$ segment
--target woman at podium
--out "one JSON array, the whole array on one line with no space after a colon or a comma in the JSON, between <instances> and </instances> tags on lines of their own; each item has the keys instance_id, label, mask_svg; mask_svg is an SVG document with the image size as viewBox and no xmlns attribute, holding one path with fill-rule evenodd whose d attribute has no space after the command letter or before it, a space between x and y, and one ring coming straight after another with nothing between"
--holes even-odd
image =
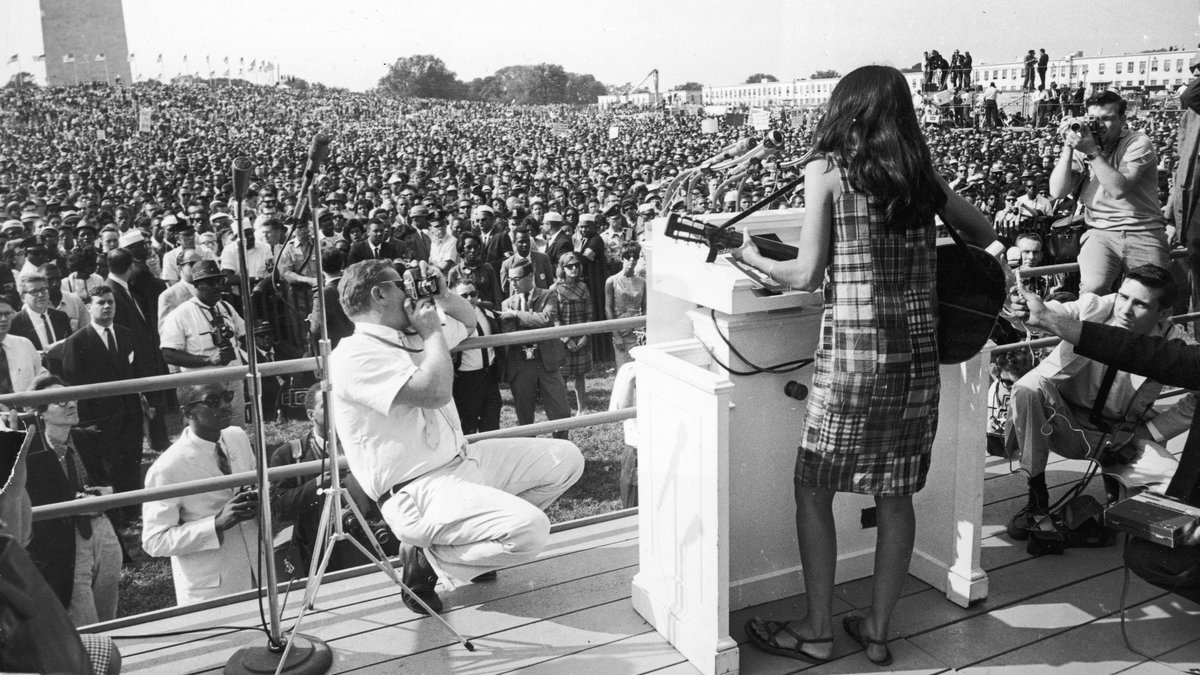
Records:
<instances>
[{"instance_id":1,"label":"woman at podium","mask_svg":"<svg viewBox=\"0 0 1200 675\"><path fill-rule=\"evenodd\" d=\"M916 532L912 496L924 486L937 424L940 381L937 338L935 215L957 229L968 243L987 247L993 255L1004 251L984 215L952 191L934 169L904 78L894 67L866 66L849 73L835 87L805 166L805 219L796 260L777 262L762 257L748 236L740 257L783 284L809 291L825 287L821 334L802 437L795 468L796 520L808 612L803 618L785 622L751 620L745 627L752 644L765 651L813 663L827 662L833 652L833 595L837 550L833 500L839 491L874 495L878 521L871 610L844 618L843 629L864 648L868 659L880 666L892 663L887 644L890 619L909 567Z\"/></svg>"}]
</instances>

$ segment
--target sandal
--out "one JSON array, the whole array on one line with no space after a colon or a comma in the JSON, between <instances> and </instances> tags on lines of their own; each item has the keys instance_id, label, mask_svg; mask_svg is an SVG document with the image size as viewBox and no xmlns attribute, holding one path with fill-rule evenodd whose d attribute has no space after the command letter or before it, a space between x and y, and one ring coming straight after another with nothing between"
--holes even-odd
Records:
<instances>
[{"instance_id":1,"label":"sandal","mask_svg":"<svg viewBox=\"0 0 1200 675\"><path fill-rule=\"evenodd\" d=\"M745 631L751 644L755 647L768 653L799 660L815 665L827 663L830 659L818 657L803 651L804 646L810 644L816 645L833 643L833 637L818 639L804 639L788 627L788 622L767 621L756 617L745 623ZM795 647L790 648L782 646L776 638L779 634L785 632L796 639Z\"/></svg>"},{"instance_id":2,"label":"sandal","mask_svg":"<svg viewBox=\"0 0 1200 675\"><path fill-rule=\"evenodd\" d=\"M887 641L874 639L866 636L862 631L862 626L865 620L861 615L850 615L843 618L843 627L848 636L864 649L864 653L871 662L878 666L887 666L893 664L893 658L887 647ZM869 649L870 646L881 646L884 650L884 656L879 659L871 658Z\"/></svg>"}]
</instances>

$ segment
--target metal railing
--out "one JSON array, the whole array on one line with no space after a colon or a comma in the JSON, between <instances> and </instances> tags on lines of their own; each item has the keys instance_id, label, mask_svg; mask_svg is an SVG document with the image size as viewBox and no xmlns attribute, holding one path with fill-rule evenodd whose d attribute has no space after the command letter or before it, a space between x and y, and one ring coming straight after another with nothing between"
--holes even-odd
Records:
<instances>
[{"instance_id":1,"label":"metal railing","mask_svg":"<svg viewBox=\"0 0 1200 675\"><path fill-rule=\"evenodd\" d=\"M0 396L0 405L11 407L40 405L69 400L80 400L166 389L192 384L227 381L245 377L248 369L244 366L231 366L183 373L92 385L75 386ZM257 474L252 471L158 487L84 498L35 507L32 514L35 521L89 513L143 503L149 501L253 484L257 481ZM529 330L465 339L450 350L456 351L513 345L545 340L644 327L647 319L643 316ZM468 435L470 441L498 438L522 437L618 422L635 418L637 409L630 407ZM260 371L265 377L319 370L318 358L306 358L260 364ZM272 481L320 473L326 466L325 461L315 460L286 466L269 468L267 476Z\"/></svg>"}]
</instances>

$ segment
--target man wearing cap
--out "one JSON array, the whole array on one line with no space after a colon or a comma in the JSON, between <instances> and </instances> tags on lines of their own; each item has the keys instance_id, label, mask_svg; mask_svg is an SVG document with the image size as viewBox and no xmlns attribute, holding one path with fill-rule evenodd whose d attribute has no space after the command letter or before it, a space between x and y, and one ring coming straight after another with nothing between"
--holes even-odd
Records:
<instances>
[{"instance_id":1,"label":"man wearing cap","mask_svg":"<svg viewBox=\"0 0 1200 675\"><path fill-rule=\"evenodd\" d=\"M173 215L169 215L163 218L161 224L167 231L169 236L175 240L177 246L166 252L163 257L162 274L162 279L171 285L180 280L179 263L185 250L195 250L196 238L195 227L188 219L180 219Z\"/></svg>"},{"instance_id":2,"label":"man wearing cap","mask_svg":"<svg viewBox=\"0 0 1200 675\"><path fill-rule=\"evenodd\" d=\"M574 247L571 235L566 226L562 215L554 211L545 212L542 222L542 227L546 240L545 252L551 264L556 266L559 258L562 254L573 251Z\"/></svg>"},{"instance_id":3,"label":"man wearing cap","mask_svg":"<svg viewBox=\"0 0 1200 675\"><path fill-rule=\"evenodd\" d=\"M172 311L195 296L195 288L192 284L192 273L195 264L205 259L197 249L185 249L180 251L178 265L179 281L167 288L158 298L158 326L160 334L164 320Z\"/></svg>"},{"instance_id":4,"label":"man wearing cap","mask_svg":"<svg viewBox=\"0 0 1200 675\"><path fill-rule=\"evenodd\" d=\"M10 332L28 339L36 349L44 353L54 344L71 335L70 319L66 314L51 307L50 292L46 277L36 270L19 275L18 286L23 302L23 308L11 319Z\"/></svg>"},{"instance_id":5,"label":"man wearing cap","mask_svg":"<svg viewBox=\"0 0 1200 675\"><path fill-rule=\"evenodd\" d=\"M245 337L245 323L230 304L220 299L226 277L213 261L200 261L192 268L192 284L195 289L195 296L172 311L162 322L161 347L164 360L171 365L177 366L182 372L233 365L243 364L241 339ZM233 407L236 424L243 422L244 400L240 379L229 384L235 396Z\"/></svg>"},{"instance_id":6,"label":"man wearing cap","mask_svg":"<svg viewBox=\"0 0 1200 675\"><path fill-rule=\"evenodd\" d=\"M427 230L431 213L429 208L424 205L418 205L410 209L407 223L401 222L398 216L398 228L394 237L407 250L411 260L422 261L428 261L431 249L429 236Z\"/></svg>"},{"instance_id":7,"label":"man wearing cap","mask_svg":"<svg viewBox=\"0 0 1200 675\"><path fill-rule=\"evenodd\" d=\"M439 218L431 222L427 232L430 242L430 252L428 262L441 271L443 275L448 274L450 269L456 265L458 260L458 242L455 236L448 231L446 218Z\"/></svg>"},{"instance_id":8,"label":"man wearing cap","mask_svg":"<svg viewBox=\"0 0 1200 675\"><path fill-rule=\"evenodd\" d=\"M509 383L519 424L524 425L533 423L536 402L540 399L549 421L571 416L565 382L559 369L565 361L565 349L560 339L553 338L535 343L506 347L505 380ZM553 326L558 318L558 294L534 286L534 266L527 260L519 260L506 270L511 296L503 301L500 322L502 329L506 333ZM556 431L554 437L565 439L569 436L566 431Z\"/></svg>"},{"instance_id":9,"label":"man wearing cap","mask_svg":"<svg viewBox=\"0 0 1200 675\"><path fill-rule=\"evenodd\" d=\"M293 238L285 245L280 257L278 270L285 285L283 290L286 300L287 341L297 349L305 352L309 344L309 334L306 320L312 310L313 293L316 283L319 263L310 224L303 220L296 223Z\"/></svg>"},{"instance_id":10,"label":"man wearing cap","mask_svg":"<svg viewBox=\"0 0 1200 675\"><path fill-rule=\"evenodd\" d=\"M248 272L242 273L240 265L239 246L235 239L226 245L220 256L220 268L232 286L239 287L244 278L252 290L262 281L267 279L274 265L273 255L269 245L260 245L257 239L256 229L247 221L242 228L241 236L245 237L247 266Z\"/></svg>"}]
</instances>

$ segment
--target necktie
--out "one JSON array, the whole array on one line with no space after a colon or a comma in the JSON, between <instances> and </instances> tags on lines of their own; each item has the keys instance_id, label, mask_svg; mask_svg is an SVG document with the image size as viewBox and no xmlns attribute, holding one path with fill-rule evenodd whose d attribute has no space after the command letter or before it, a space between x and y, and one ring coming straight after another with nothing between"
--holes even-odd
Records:
<instances>
[{"instance_id":1,"label":"necktie","mask_svg":"<svg viewBox=\"0 0 1200 675\"><path fill-rule=\"evenodd\" d=\"M522 311L530 311L530 294L525 292L522 296Z\"/></svg>"},{"instance_id":2,"label":"necktie","mask_svg":"<svg viewBox=\"0 0 1200 675\"><path fill-rule=\"evenodd\" d=\"M374 258L379 259L380 257L380 251L379 246L375 246L374 249L374 255L373 253Z\"/></svg>"},{"instance_id":3,"label":"necktie","mask_svg":"<svg viewBox=\"0 0 1200 675\"><path fill-rule=\"evenodd\" d=\"M77 466L78 458L73 448L69 446L63 458L67 475L68 481L72 490L77 493L80 491L83 486L80 477L80 473ZM74 517L76 528L81 538L88 541L92 535L91 517L84 515Z\"/></svg>"},{"instance_id":4,"label":"necktie","mask_svg":"<svg viewBox=\"0 0 1200 675\"><path fill-rule=\"evenodd\" d=\"M14 393L13 386L7 360L6 352L3 347L3 343L0 341L0 394L7 394Z\"/></svg>"},{"instance_id":5,"label":"necktie","mask_svg":"<svg viewBox=\"0 0 1200 675\"><path fill-rule=\"evenodd\" d=\"M43 347L48 348L55 340L54 334L48 319L47 313L43 313L41 317L43 324L47 341Z\"/></svg>"},{"instance_id":6,"label":"necktie","mask_svg":"<svg viewBox=\"0 0 1200 675\"><path fill-rule=\"evenodd\" d=\"M220 472L225 475L228 475L232 473L230 460L219 440L215 445L217 460L217 465Z\"/></svg>"},{"instance_id":7,"label":"necktie","mask_svg":"<svg viewBox=\"0 0 1200 675\"><path fill-rule=\"evenodd\" d=\"M1108 397L1119 369L1109 364L1105 369L1097 395L1096 399L1091 411L1091 421L1098 428L1102 430L1107 430L1110 426L1104 418L1103 413Z\"/></svg>"},{"instance_id":8,"label":"necktie","mask_svg":"<svg viewBox=\"0 0 1200 675\"><path fill-rule=\"evenodd\" d=\"M120 356L118 348L115 339L115 337L111 329L106 327L105 332L108 350L113 359L119 360Z\"/></svg>"}]
</instances>

